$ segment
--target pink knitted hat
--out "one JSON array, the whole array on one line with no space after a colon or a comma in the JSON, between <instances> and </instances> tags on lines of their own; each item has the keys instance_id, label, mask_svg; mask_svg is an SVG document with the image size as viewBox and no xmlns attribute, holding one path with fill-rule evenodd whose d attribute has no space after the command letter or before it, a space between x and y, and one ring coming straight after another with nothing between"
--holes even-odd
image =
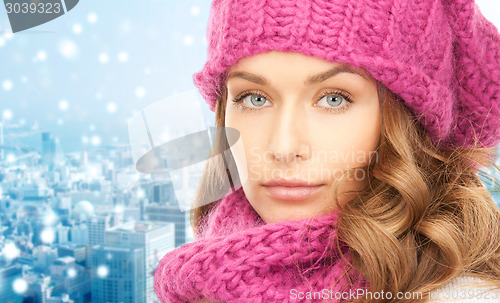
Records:
<instances>
[{"instance_id":1,"label":"pink knitted hat","mask_svg":"<svg viewBox=\"0 0 500 303\"><path fill-rule=\"evenodd\" d=\"M194 82L213 112L229 67L242 58L269 51L296 52L325 59L331 62L344 62L364 69L402 99L427 131L435 144L442 146L462 146L473 145L476 136L478 144L489 147L496 145L500 140L500 42L498 29L482 15L473 0L292 0L213 0L207 32L208 47L208 60L201 71L193 75Z\"/></svg>"}]
</instances>

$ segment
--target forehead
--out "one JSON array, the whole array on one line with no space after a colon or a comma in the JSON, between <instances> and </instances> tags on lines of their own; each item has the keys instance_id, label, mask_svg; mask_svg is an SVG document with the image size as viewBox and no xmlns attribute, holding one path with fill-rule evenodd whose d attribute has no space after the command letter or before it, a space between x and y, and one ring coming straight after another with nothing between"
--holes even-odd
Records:
<instances>
[{"instance_id":1,"label":"forehead","mask_svg":"<svg viewBox=\"0 0 500 303\"><path fill-rule=\"evenodd\" d=\"M338 74L351 74L359 76L360 80L373 81L373 77L368 73L362 69L343 62L332 62L316 57L291 52L287 53L275 51L259 54L241 59L227 71L226 81L228 82L232 79L240 78L262 85L270 85L266 79L267 76L302 78L304 79L304 85L312 85L323 81Z\"/></svg>"}]
</instances>

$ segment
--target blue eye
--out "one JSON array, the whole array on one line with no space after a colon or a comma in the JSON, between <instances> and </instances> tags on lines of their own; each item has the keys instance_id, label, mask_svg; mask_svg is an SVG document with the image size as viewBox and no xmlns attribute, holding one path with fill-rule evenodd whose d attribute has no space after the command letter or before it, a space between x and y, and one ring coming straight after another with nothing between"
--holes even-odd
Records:
<instances>
[{"instance_id":1,"label":"blue eye","mask_svg":"<svg viewBox=\"0 0 500 303\"><path fill-rule=\"evenodd\" d=\"M253 95L247 95L247 97L250 96L250 102L251 104L256 106L259 107L266 103L267 99L264 97L260 95L256 94L251 94Z\"/></svg>"},{"instance_id":2,"label":"blue eye","mask_svg":"<svg viewBox=\"0 0 500 303\"><path fill-rule=\"evenodd\" d=\"M322 99L326 101L326 104L322 104L318 107L324 108L322 109L329 112L338 112L347 110L353 101L351 96L346 92L342 90L325 91L321 97L317 104L322 103ZM264 105L271 102L268 99L267 95L258 91L247 91L238 96L232 100L234 105L241 111L255 111L260 110L265 107L269 107L271 105Z\"/></svg>"},{"instance_id":3,"label":"blue eye","mask_svg":"<svg viewBox=\"0 0 500 303\"><path fill-rule=\"evenodd\" d=\"M342 104L345 99L345 98L340 96L334 95L329 95L322 98L326 98L328 104L334 107L336 107Z\"/></svg>"},{"instance_id":4,"label":"blue eye","mask_svg":"<svg viewBox=\"0 0 500 303\"><path fill-rule=\"evenodd\" d=\"M338 111L347 110L348 106L352 103L352 99L349 94L343 91L337 90L333 91L328 91L324 93L318 103L322 103L320 102L325 99L326 101L326 106L325 110L330 111Z\"/></svg>"},{"instance_id":5,"label":"blue eye","mask_svg":"<svg viewBox=\"0 0 500 303\"><path fill-rule=\"evenodd\" d=\"M254 91L248 91L250 92L246 92L232 100L237 107L242 111L248 110L252 111L259 110L264 107L267 107L262 105L269 101L265 95L261 93ZM250 100L250 104L244 101ZM239 104L242 103L246 105ZM249 97L251 98L246 98Z\"/></svg>"}]
</instances>

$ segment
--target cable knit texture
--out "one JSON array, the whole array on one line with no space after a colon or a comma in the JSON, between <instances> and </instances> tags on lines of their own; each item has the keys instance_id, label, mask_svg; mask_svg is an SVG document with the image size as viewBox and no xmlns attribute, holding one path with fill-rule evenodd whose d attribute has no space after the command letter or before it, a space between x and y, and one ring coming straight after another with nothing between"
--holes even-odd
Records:
<instances>
[{"instance_id":1,"label":"cable knit texture","mask_svg":"<svg viewBox=\"0 0 500 303\"><path fill-rule=\"evenodd\" d=\"M249 203L241 187L222 199L215 205L205 222L201 233L197 235L197 241L186 244L166 254L160 261L155 272L155 290L159 299L163 302L190 302L203 298L225 302L318 302L319 296L314 300L297 298L294 294L310 292L320 292L325 288L334 293L365 288L369 285L360 274L348 265L351 259L347 246L339 241L343 257L337 248L337 222L340 212L335 211L321 217L272 223L264 223ZM333 299L327 302L340 302L331 295Z\"/></svg>"},{"instance_id":2,"label":"cable knit texture","mask_svg":"<svg viewBox=\"0 0 500 303\"><path fill-rule=\"evenodd\" d=\"M497 28L483 16L473 0L288 0L215 0L212 4L207 32L208 50L208 59L202 70L193 75L194 83L213 112L229 68L242 58L273 50L288 52L296 52L325 59L331 62L343 62L363 68L401 98L427 131L437 146L466 146L474 144L476 135L479 144L488 147L496 145L500 140L500 36Z\"/></svg>"}]
</instances>

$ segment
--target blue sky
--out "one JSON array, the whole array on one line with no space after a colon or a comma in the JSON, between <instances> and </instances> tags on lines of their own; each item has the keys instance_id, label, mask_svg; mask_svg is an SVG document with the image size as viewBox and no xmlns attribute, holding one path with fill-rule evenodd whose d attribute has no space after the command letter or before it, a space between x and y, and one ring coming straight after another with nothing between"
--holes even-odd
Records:
<instances>
[{"instance_id":1,"label":"blue sky","mask_svg":"<svg viewBox=\"0 0 500 303\"><path fill-rule=\"evenodd\" d=\"M41 131L49 131L57 137L64 152L74 151L97 145L128 144L127 121L134 113L148 105L171 95L195 88L192 82L192 75L201 69L206 59L206 44L205 35L211 1L192 0L178 1L166 1L152 0L123 2L115 0L97 1L82 0L75 8L61 17L32 29L12 34L4 5L0 8L0 113L7 123L29 129L36 123L38 129L32 132L31 138L39 139ZM478 0L478 4L484 15L500 28L500 0ZM5 138L13 144L27 144L28 136L12 136ZM211 114L199 95L205 111Z\"/></svg>"},{"instance_id":2,"label":"blue sky","mask_svg":"<svg viewBox=\"0 0 500 303\"><path fill-rule=\"evenodd\" d=\"M35 28L9 35L10 27L4 5L0 9L0 111L10 117L8 123L30 127L37 122L40 130L49 131L58 137L64 151L80 150L86 146L101 144L128 143L127 122L134 112L169 95L194 88L191 75L201 69L206 59L205 31L210 7L210 1L129 1L125 6L123 1L110 0L102 1L90 1L82 0L73 10L58 18Z\"/></svg>"}]
</instances>

